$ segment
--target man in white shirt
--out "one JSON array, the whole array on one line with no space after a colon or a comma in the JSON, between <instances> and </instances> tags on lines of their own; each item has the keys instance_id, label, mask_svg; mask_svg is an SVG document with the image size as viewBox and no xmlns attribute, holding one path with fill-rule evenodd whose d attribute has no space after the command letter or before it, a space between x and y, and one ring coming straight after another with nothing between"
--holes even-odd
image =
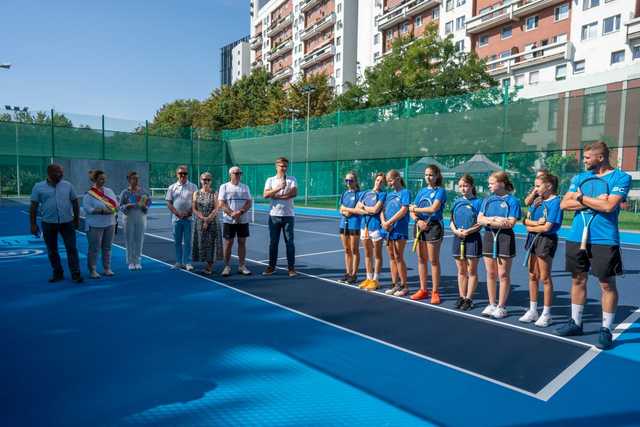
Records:
<instances>
[{"instance_id":1,"label":"man in white shirt","mask_svg":"<svg viewBox=\"0 0 640 427\"><path fill-rule=\"evenodd\" d=\"M222 271L222 276L229 276L231 273L230 260L234 239L237 235L239 265L238 272L243 275L250 275L251 271L247 269L245 264L246 250L246 240L249 236L249 223L248 212L251 207L252 203L251 195L248 186L240 182L242 174L241 170L238 166L234 166L229 169L229 181L221 185L218 192L218 199L223 215L223 238L225 239L224 252L224 258L225 266Z\"/></svg>"},{"instance_id":2,"label":"man in white shirt","mask_svg":"<svg viewBox=\"0 0 640 427\"><path fill-rule=\"evenodd\" d=\"M262 275L269 275L274 274L278 256L278 248L281 230L282 231L286 246L288 269L288 273L290 277L296 276L295 265L294 224L294 207L293 200L297 195L297 182L295 177L285 175L288 168L288 159L281 157L276 160L276 175L267 179L264 188L263 197L271 199L271 207L269 215L269 230L270 234L269 257L269 265Z\"/></svg>"},{"instance_id":3,"label":"man in white shirt","mask_svg":"<svg viewBox=\"0 0 640 427\"><path fill-rule=\"evenodd\" d=\"M193 267L190 262L191 254L192 224L192 203L193 193L197 191L197 186L188 180L188 169L186 165L181 165L176 169L177 182L171 185L168 190L165 198L168 208L172 214L173 233L176 259L174 268L184 268L188 271L192 271Z\"/></svg>"}]
</instances>

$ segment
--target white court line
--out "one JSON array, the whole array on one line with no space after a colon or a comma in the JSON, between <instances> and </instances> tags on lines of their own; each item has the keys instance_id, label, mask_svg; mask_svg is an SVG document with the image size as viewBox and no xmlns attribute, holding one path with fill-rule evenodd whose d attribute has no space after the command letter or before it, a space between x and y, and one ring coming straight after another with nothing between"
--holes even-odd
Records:
<instances>
[{"instance_id":1,"label":"white court line","mask_svg":"<svg viewBox=\"0 0 640 427\"><path fill-rule=\"evenodd\" d=\"M340 249L336 250L326 251L321 252L309 253L298 255L295 256L296 260L298 258L312 256L317 255L328 254L333 253L344 252L344 249ZM278 260L285 260L288 258L285 256L283 257L279 257ZM269 261L270 260L266 259L258 262L265 263ZM361 245L359 248L361 250L365 249Z\"/></svg>"},{"instance_id":2,"label":"white court line","mask_svg":"<svg viewBox=\"0 0 640 427\"><path fill-rule=\"evenodd\" d=\"M569 382L574 377L582 370L597 356L602 352L595 347L590 349L577 359L550 382L541 390L537 394L540 399L547 401Z\"/></svg>"}]
</instances>

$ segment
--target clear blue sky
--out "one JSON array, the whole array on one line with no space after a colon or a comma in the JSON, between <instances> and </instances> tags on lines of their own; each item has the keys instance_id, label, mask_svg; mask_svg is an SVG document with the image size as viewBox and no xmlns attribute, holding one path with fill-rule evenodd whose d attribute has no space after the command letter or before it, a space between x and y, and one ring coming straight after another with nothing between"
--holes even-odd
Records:
<instances>
[{"instance_id":1,"label":"clear blue sky","mask_svg":"<svg viewBox=\"0 0 640 427\"><path fill-rule=\"evenodd\" d=\"M0 105L3 110L5 104L27 106L34 110L54 108L58 111L141 120L150 119L161 104L180 98L205 99L219 84L220 47L249 33L249 2L245 0L60 0L6 0L0 6L0 61L13 63L11 70L0 69Z\"/></svg>"}]
</instances>

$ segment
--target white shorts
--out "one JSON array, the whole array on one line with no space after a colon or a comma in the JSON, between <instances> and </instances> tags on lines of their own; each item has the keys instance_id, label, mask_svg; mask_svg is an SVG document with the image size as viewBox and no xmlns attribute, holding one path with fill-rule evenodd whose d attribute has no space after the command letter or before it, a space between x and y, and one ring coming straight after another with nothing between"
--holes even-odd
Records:
<instances>
[{"instance_id":1,"label":"white shorts","mask_svg":"<svg viewBox=\"0 0 640 427\"><path fill-rule=\"evenodd\" d=\"M380 230L369 230L368 233L368 237L365 237L363 230L361 228L360 233L360 237L363 241L368 239L372 241L372 242L376 242L382 240L383 238L382 234L381 234Z\"/></svg>"}]
</instances>

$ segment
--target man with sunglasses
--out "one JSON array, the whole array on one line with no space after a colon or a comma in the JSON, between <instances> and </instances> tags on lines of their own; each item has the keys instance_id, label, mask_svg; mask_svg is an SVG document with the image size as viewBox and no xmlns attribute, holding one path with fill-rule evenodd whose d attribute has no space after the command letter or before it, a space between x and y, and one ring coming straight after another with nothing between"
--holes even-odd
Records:
<instances>
[{"instance_id":1,"label":"man with sunglasses","mask_svg":"<svg viewBox=\"0 0 640 427\"><path fill-rule=\"evenodd\" d=\"M178 269L182 268L192 272L191 257L192 221L192 203L193 195L197 190L196 185L188 180L188 169L186 165L181 165L176 169L177 182L173 184L169 187L165 198L168 208L172 214L173 233L176 259L174 267Z\"/></svg>"},{"instance_id":2,"label":"man with sunglasses","mask_svg":"<svg viewBox=\"0 0 640 427\"><path fill-rule=\"evenodd\" d=\"M229 169L229 181L221 185L218 192L218 200L220 203L220 208L223 212L223 237L225 241L224 250L224 260L225 266L222 271L222 276L229 276L231 273L230 260L234 239L237 235L239 265L238 272L243 275L250 275L251 271L247 269L245 264L246 248L246 240L249 236L249 223L248 212L251 207L252 203L249 187L241 182L242 171L238 166L234 166Z\"/></svg>"},{"instance_id":3,"label":"man with sunglasses","mask_svg":"<svg viewBox=\"0 0 640 427\"><path fill-rule=\"evenodd\" d=\"M286 248L288 267L288 273L290 277L296 276L295 265L294 224L294 207L293 200L297 195L297 182L295 178L286 174L288 167L288 159L281 157L276 160L276 175L267 179L264 188L263 197L271 199L271 207L269 215L269 231L270 235L269 256L269 265L262 275L272 275L275 271L278 255L278 248L281 230L284 237Z\"/></svg>"}]
</instances>

